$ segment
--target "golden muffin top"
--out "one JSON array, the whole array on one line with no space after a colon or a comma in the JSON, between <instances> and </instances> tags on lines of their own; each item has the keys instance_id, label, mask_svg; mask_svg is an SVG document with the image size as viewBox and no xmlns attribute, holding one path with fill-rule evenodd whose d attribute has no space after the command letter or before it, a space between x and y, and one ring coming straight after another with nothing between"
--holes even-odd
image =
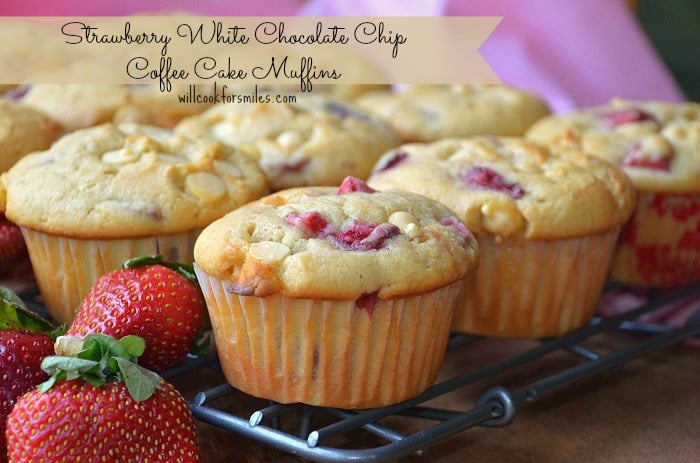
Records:
<instances>
[{"instance_id":1,"label":"golden muffin top","mask_svg":"<svg viewBox=\"0 0 700 463\"><path fill-rule=\"evenodd\" d=\"M240 295L261 296L280 294L287 297L338 300L355 300L364 295L375 294L382 299L398 298L432 291L459 280L475 267L477 260L477 244L472 234L447 207L424 196L401 190L375 191L358 179L348 178L338 187L305 187L283 190L243 206L215 221L203 230L195 244L195 264L206 273L229 284L229 290Z\"/></svg>"}]
</instances>

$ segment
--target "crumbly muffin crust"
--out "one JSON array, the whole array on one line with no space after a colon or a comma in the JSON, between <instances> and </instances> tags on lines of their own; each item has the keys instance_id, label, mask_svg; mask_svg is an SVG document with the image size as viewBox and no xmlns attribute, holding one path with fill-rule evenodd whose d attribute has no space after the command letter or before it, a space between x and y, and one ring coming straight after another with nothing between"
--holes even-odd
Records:
<instances>
[{"instance_id":1,"label":"crumbly muffin crust","mask_svg":"<svg viewBox=\"0 0 700 463\"><path fill-rule=\"evenodd\" d=\"M543 146L514 137L473 137L448 139L426 144L408 144L386 153L376 166L368 181L369 185L377 189L402 188L420 193L444 203L475 233L485 231L501 237L523 237L529 239L558 239L606 232L622 225L629 217L635 204L636 197L630 181L621 170L595 157L573 150L556 154Z\"/></svg>"},{"instance_id":2,"label":"crumbly muffin crust","mask_svg":"<svg viewBox=\"0 0 700 463\"><path fill-rule=\"evenodd\" d=\"M0 173L8 170L15 162L28 153L49 148L50 144L62 133L62 128L58 123L39 111L24 105L6 100L0 99Z\"/></svg>"},{"instance_id":3,"label":"crumbly muffin crust","mask_svg":"<svg viewBox=\"0 0 700 463\"><path fill-rule=\"evenodd\" d=\"M336 300L356 300L364 296L375 296L381 299L392 299L425 293L459 280L476 265L477 247L475 239L466 227L453 216L453 212L437 202L413 193L397 190L373 192L369 189L345 191L342 185L340 189L327 187L305 187L281 191L239 208L214 222L203 230L196 242L194 252L196 265L209 275L230 283L229 291L242 295L263 296L278 294L288 298Z\"/></svg>"},{"instance_id":4,"label":"crumbly muffin crust","mask_svg":"<svg viewBox=\"0 0 700 463\"><path fill-rule=\"evenodd\" d=\"M700 103L687 102L677 103L654 101L629 101L615 98L609 104L592 107L544 118L530 128L526 137L536 141L566 147L576 147L622 167L632 180L638 190L646 192L689 193L700 193Z\"/></svg>"},{"instance_id":5,"label":"crumbly muffin crust","mask_svg":"<svg viewBox=\"0 0 700 463\"><path fill-rule=\"evenodd\" d=\"M48 150L30 154L22 159L0 178L0 207L14 223L41 232L75 238L94 239L131 238L161 234L173 234L201 228L231 210L266 193L268 189L264 175L253 160L231 147L218 142L193 140L166 129L135 124L105 125L76 131L63 137Z\"/></svg>"},{"instance_id":6,"label":"crumbly muffin crust","mask_svg":"<svg viewBox=\"0 0 700 463\"><path fill-rule=\"evenodd\" d=\"M304 186L337 186L347 176L366 178L375 162L384 152L400 143L398 136L388 125L372 117L364 111L348 102L316 95L298 95L296 103L265 103L219 104L201 114L184 120L176 126L175 131L197 137L212 137L241 148L256 158L268 178L272 190Z\"/></svg>"},{"instance_id":7,"label":"crumbly muffin crust","mask_svg":"<svg viewBox=\"0 0 700 463\"><path fill-rule=\"evenodd\" d=\"M531 93L505 85L416 85L397 91L372 92L356 98L358 105L388 122L402 137L405 142L428 142L450 137L460 137L478 135L520 136L538 119L550 113L549 109L542 99Z\"/></svg>"}]
</instances>

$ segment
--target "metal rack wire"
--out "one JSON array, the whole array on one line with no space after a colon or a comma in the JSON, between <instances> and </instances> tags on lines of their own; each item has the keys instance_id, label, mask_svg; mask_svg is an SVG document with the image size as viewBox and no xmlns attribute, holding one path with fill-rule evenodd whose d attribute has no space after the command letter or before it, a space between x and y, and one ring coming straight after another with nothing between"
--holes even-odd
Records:
<instances>
[{"instance_id":1,"label":"metal rack wire","mask_svg":"<svg viewBox=\"0 0 700 463\"><path fill-rule=\"evenodd\" d=\"M318 462L352 461L375 462L394 460L411 454L421 455L428 447L475 426L502 427L511 423L521 405L535 402L547 393L588 377L613 369L656 350L700 334L700 312L689 318L684 326L676 328L638 322L639 317L672 303L700 295L700 285L680 289L672 294L654 298L636 309L615 317L594 319L586 327L562 337L543 341L528 349L474 371L456 375L436 384L419 396L388 407L359 411L352 411L295 404L291 405L272 403L248 415L238 414L221 405L221 400L236 391L227 383L198 393L189 405L198 420L267 444L283 451ZM577 361L524 385L509 389L498 384L497 375L540 360L549 354L563 352L573 355ZM435 408L428 401L468 386L489 381L491 385L478 397L470 410L463 411ZM604 352L597 352L586 345L587 341L597 335L619 331L634 333L623 346ZM366 432L376 436L380 444L371 448L354 448L345 441L342 447L333 444L335 438L353 432ZM416 432L403 434L385 420L389 417L429 423ZM480 339L472 336L461 335L450 337L447 355ZM283 430L282 419L294 423Z\"/></svg>"}]
</instances>

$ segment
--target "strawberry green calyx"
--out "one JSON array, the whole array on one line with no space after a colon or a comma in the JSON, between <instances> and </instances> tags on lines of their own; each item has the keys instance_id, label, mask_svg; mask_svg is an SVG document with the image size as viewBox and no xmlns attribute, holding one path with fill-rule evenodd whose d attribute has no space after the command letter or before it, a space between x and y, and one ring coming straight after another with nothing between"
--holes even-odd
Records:
<instances>
[{"instance_id":1,"label":"strawberry green calyx","mask_svg":"<svg viewBox=\"0 0 700 463\"><path fill-rule=\"evenodd\" d=\"M135 361L142 355L145 348L145 341L137 336L126 336L118 340L103 334L96 333L88 336L83 340L69 336L59 337L56 342L56 351L60 353L68 353L69 355L50 356L43 359L40 367L51 377L39 386L40 392L46 392L58 381L80 379L96 387L100 387L109 382L124 382L130 395L138 402L148 399L156 390L161 388L161 379L159 375L138 365Z\"/></svg>"},{"instance_id":2,"label":"strawberry green calyx","mask_svg":"<svg viewBox=\"0 0 700 463\"><path fill-rule=\"evenodd\" d=\"M60 333L54 325L37 314L27 308L22 300L13 291L6 287L0 285L0 330L9 329L34 333L44 333L55 339Z\"/></svg>"},{"instance_id":3,"label":"strawberry green calyx","mask_svg":"<svg viewBox=\"0 0 700 463\"><path fill-rule=\"evenodd\" d=\"M181 263L164 261L162 255L148 255L131 258L125 261L122 265L123 269L152 265L160 265L175 271L183 276L198 287L199 286L193 266Z\"/></svg>"}]
</instances>

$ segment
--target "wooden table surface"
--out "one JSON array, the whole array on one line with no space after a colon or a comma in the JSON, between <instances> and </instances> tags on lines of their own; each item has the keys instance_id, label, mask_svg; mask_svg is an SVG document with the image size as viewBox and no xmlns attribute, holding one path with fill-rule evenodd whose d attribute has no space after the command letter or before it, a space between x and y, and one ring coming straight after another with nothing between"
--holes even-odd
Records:
<instances>
[{"instance_id":1,"label":"wooden table surface","mask_svg":"<svg viewBox=\"0 0 700 463\"><path fill-rule=\"evenodd\" d=\"M471 428L430 447L424 455L403 457L401 462L453 462L546 463L550 462L661 463L700 461L700 350L679 344L674 344L631 361L619 369L598 374L544 395L536 401L518 407L514 421L503 428ZM202 462L300 462L305 460L251 439L198 421ZM533 365L529 365L437 398L429 405L461 411L470 410L479 394L495 381L511 390L556 369L582 362L568 353L558 352ZM531 347L533 343L520 341L482 340L448 353L440 380L470 371ZM189 400L198 392L225 382L216 368L204 367L171 379ZM244 417L252 410L265 406L265 402L236 391L230 396L216 402L216 407ZM597 337L590 346L605 353L608 348L628 344L630 335L615 333ZM426 427L426 422L411 418L397 418L390 424L397 429L409 433ZM366 440L373 446L379 445L364 433L347 438L353 447Z\"/></svg>"}]
</instances>

